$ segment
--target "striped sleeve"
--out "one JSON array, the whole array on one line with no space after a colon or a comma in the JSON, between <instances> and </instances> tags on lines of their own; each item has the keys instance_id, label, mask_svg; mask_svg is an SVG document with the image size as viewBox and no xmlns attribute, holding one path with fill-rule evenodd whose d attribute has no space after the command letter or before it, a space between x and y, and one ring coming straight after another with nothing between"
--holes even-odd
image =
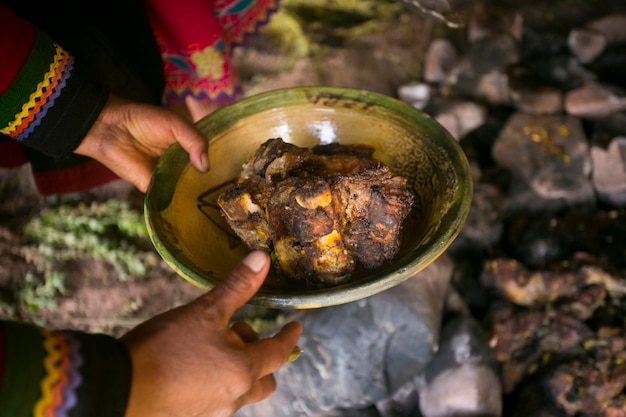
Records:
<instances>
[{"instance_id":1,"label":"striped sleeve","mask_svg":"<svg viewBox=\"0 0 626 417\"><path fill-rule=\"evenodd\" d=\"M124 346L117 339L103 334L89 334L73 331L52 331L29 325L11 322L0 322L0 416L27 417L124 417L130 390L131 372L130 358Z\"/></svg>"},{"instance_id":2,"label":"striped sleeve","mask_svg":"<svg viewBox=\"0 0 626 417\"><path fill-rule=\"evenodd\" d=\"M105 86L89 78L89 75L70 53L57 44L44 32L35 28L27 21L19 17L4 5L0 4L0 49L0 54L6 57L9 63L4 71L0 72L0 133L52 157L59 158L68 156L79 144L96 120L106 101L108 92ZM16 37L16 33L25 33L29 36Z\"/></svg>"}]
</instances>

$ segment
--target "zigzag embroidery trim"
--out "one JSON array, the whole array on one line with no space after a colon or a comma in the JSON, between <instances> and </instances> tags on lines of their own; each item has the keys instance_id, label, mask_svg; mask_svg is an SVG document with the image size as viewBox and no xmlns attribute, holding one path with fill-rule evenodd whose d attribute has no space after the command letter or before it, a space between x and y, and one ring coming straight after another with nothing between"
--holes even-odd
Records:
<instances>
[{"instance_id":1,"label":"zigzag embroidery trim","mask_svg":"<svg viewBox=\"0 0 626 417\"><path fill-rule=\"evenodd\" d=\"M173 88L168 88L163 97L164 104L172 102L182 101L182 98L189 95L199 100L207 99L215 103L228 102L232 102L237 96L241 94L241 90L240 87L230 85L222 91L217 91L217 95L213 92L210 93L205 90L198 91L198 89L182 88L177 89Z\"/></svg>"},{"instance_id":2,"label":"zigzag embroidery trim","mask_svg":"<svg viewBox=\"0 0 626 417\"><path fill-rule=\"evenodd\" d=\"M55 46L55 54L49 70L43 77L42 81L38 83L36 90L29 96L29 101L22 106L21 112L16 115L14 121L11 122L4 128L0 132L21 140L25 137L23 130L34 117L38 115L42 106L48 111L50 100L54 101L66 83L66 79L69 78L70 72L73 66L73 58L59 46Z\"/></svg>"},{"instance_id":3,"label":"zigzag embroidery trim","mask_svg":"<svg viewBox=\"0 0 626 417\"><path fill-rule=\"evenodd\" d=\"M233 48L245 45L249 38L257 33L261 27L267 24L273 14L279 9L279 2L275 0L268 0L264 2L264 13L256 13L255 7L249 7L251 2L236 0L218 2L215 7L218 12L218 19L226 31L230 32L229 41L229 47Z\"/></svg>"},{"instance_id":4,"label":"zigzag embroidery trim","mask_svg":"<svg viewBox=\"0 0 626 417\"><path fill-rule=\"evenodd\" d=\"M55 400L53 391L55 384L57 384L61 378L61 373L59 368L59 364L62 359L61 349L59 339L51 332L46 330L42 330L44 337L44 347L47 353L44 359L44 368L46 371L46 375L40 384L42 395L38 402L35 405L33 412L33 417L46 417L46 410L53 405Z\"/></svg>"},{"instance_id":5,"label":"zigzag embroidery trim","mask_svg":"<svg viewBox=\"0 0 626 417\"><path fill-rule=\"evenodd\" d=\"M62 387L62 395L63 401L55 408L55 417L68 417L70 411L77 403L76 391L82 382L82 377L79 370L83 364L83 359L79 352L80 346L80 342L70 333L65 333L65 339L68 346L68 354L69 364L66 370L67 373L68 383Z\"/></svg>"},{"instance_id":6,"label":"zigzag embroidery trim","mask_svg":"<svg viewBox=\"0 0 626 417\"><path fill-rule=\"evenodd\" d=\"M44 87L41 97L35 102L34 107L30 109L29 114L15 130L11 135L19 137L34 119L40 111L42 106L44 106L57 87L62 78L65 69L69 62L70 58L69 54L65 53L63 57L64 58L51 80L50 79L49 85Z\"/></svg>"},{"instance_id":7,"label":"zigzag embroidery trim","mask_svg":"<svg viewBox=\"0 0 626 417\"><path fill-rule=\"evenodd\" d=\"M68 64L64 67L62 75L58 83L58 87L54 89L49 97L47 102L42 106L40 111L35 114L35 119L22 133L15 138L21 142L33 132L35 128L39 126L47 114L48 110L54 106L56 100L60 95L62 90L65 88L67 81L71 76L71 72L73 69L74 59L72 56L68 56Z\"/></svg>"},{"instance_id":8,"label":"zigzag embroidery trim","mask_svg":"<svg viewBox=\"0 0 626 417\"><path fill-rule=\"evenodd\" d=\"M67 385L68 381L67 369L69 365L68 347L64 340L63 334L55 334L57 341L61 357L60 362L58 365L58 370L60 374L60 377L58 381L52 388L52 403L47 406L44 410L44 416L49 417L55 417L55 409L63 402L62 390L65 385Z\"/></svg>"},{"instance_id":9,"label":"zigzag embroidery trim","mask_svg":"<svg viewBox=\"0 0 626 417\"><path fill-rule=\"evenodd\" d=\"M82 382L82 377L78 371L84 362L79 352L80 342L69 333L42 330L44 337L44 347L47 353L44 362L44 367L47 373L41 383L41 397L35 405L33 412L33 417L69 417L69 412L77 403L76 391Z\"/></svg>"}]
</instances>

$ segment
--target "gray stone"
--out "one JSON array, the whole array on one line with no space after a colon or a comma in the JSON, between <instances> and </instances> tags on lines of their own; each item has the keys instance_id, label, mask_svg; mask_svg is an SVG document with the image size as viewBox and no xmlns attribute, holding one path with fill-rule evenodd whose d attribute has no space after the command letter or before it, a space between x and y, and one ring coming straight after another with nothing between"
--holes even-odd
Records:
<instances>
[{"instance_id":1,"label":"gray stone","mask_svg":"<svg viewBox=\"0 0 626 417\"><path fill-rule=\"evenodd\" d=\"M518 45L514 38L508 35L500 35L490 38L482 39L472 44L459 65L452 71L447 83L452 90L465 97L474 97L488 100L491 103L500 103L508 101L508 79L505 73L506 67L519 61L519 54Z\"/></svg>"},{"instance_id":2,"label":"gray stone","mask_svg":"<svg viewBox=\"0 0 626 417\"><path fill-rule=\"evenodd\" d=\"M472 4L472 11L468 20L467 31L467 38L469 42L475 42L482 39L504 33L513 36L518 42L522 39L524 28L524 17L522 12L512 10L502 13L502 9L497 7L490 7L489 1L472 1L474 2L467 2Z\"/></svg>"},{"instance_id":3,"label":"gray stone","mask_svg":"<svg viewBox=\"0 0 626 417\"><path fill-rule=\"evenodd\" d=\"M570 31L568 38L568 45L570 49L580 62L584 64L588 64L597 58L604 50L607 44L607 39L603 34L589 29L574 29Z\"/></svg>"},{"instance_id":4,"label":"gray stone","mask_svg":"<svg viewBox=\"0 0 626 417\"><path fill-rule=\"evenodd\" d=\"M621 111L626 109L626 94L616 87L595 82L587 82L581 87L567 93L565 97L565 106L567 113L574 116L594 118L597 117L605 117L613 113Z\"/></svg>"},{"instance_id":5,"label":"gray stone","mask_svg":"<svg viewBox=\"0 0 626 417\"><path fill-rule=\"evenodd\" d=\"M422 110L427 106L433 93L433 88L428 84L420 82L413 82L402 85L398 89L398 98L418 109Z\"/></svg>"},{"instance_id":6,"label":"gray stone","mask_svg":"<svg viewBox=\"0 0 626 417\"><path fill-rule=\"evenodd\" d=\"M502 235L504 226L503 223L505 202L505 198L500 191L493 185L475 181L474 186L472 202L467 219L459 235L451 245L449 250L453 253L474 252L479 252L498 242Z\"/></svg>"},{"instance_id":7,"label":"gray stone","mask_svg":"<svg viewBox=\"0 0 626 417\"><path fill-rule=\"evenodd\" d=\"M459 53L450 41L446 39L439 38L432 41L430 44L426 53L423 72L423 77L426 82L433 83L441 83L445 81L449 75L451 70L459 63L460 57Z\"/></svg>"},{"instance_id":8,"label":"gray stone","mask_svg":"<svg viewBox=\"0 0 626 417\"><path fill-rule=\"evenodd\" d=\"M588 81L593 81L597 79L596 75L585 67L573 56L557 55L539 58L527 64L531 70L547 83L567 91L573 89L578 88Z\"/></svg>"},{"instance_id":9,"label":"gray stone","mask_svg":"<svg viewBox=\"0 0 626 417\"><path fill-rule=\"evenodd\" d=\"M477 80L477 84L474 93L474 97L480 100L496 106L506 106L510 104L511 100L511 94L509 86L510 83L508 73L502 68L498 68L484 74Z\"/></svg>"},{"instance_id":10,"label":"gray stone","mask_svg":"<svg viewBox=\"0 0 626 417\"><path fill-rule=\"evenodd\" d=\"M571 116L538 116L515 113L509 119L496 140L492 149L492 155L496 163L511 172L511 182L505 212L532 211L542 210L550 211L574 207L595 207L595 195L591 182L591 162L588 142L579 119Z\"/></svg>"},{"instance_id":11,"label":"gray stone","mask_svg":"<svg viewBox=\"0 0 626 417\"><path fill-rule=\"evenodd\" d=\"M399 285L381 293L359 301L327 308L301 311L290 318L301 321L304 330L298 343L305 351L297 360L279 369L275 374L278 385L275 393L265 401L244 408L237 413L238 417L257 417L266 416L279 417L310 416L337 409L363 409L389 396L421 372L433 356L437 347L443 307L453 269L453 263L450 258L444 255L419 274Z\"/></svg>"},{"instance_id":12,"label":"gray stone","mask_svg":"<svg viewBox=\"0 0 626 417\"><path fill-rule=\"evenodd\" d=\"M594 145L591 149L591 156L593 164L593 184L600 200L613 206L621 207L626 206L626 137L616 137L610 143L607 149Z\"/></svg>"},{"instance_id":13,"label":"gray stone","mask_svg":"<svg viewBox=\"0 0 626 417\"><path fill-rule=\"evenodd\" d=\"M484 124L487 117L487 110L485 106L473 101L454 100L450 100L438 104L435 113L435 119L441 124L458 140L462 139L466 135Z\"/></svg>"},{"instance_id":14,"label":"gray stone","mask_svg":"<svg viewBox=\"0 0 626 417\"><path fill-rule=\"evenodd\" d=\"M611 43L626 42L626 13L618 13L610 15L594 20L587 25L587 28L591 29L603 34L606 38L608 43L613 44Z\"/></svg>"},{"instance_id":15,"label":"gray stone","mask_svg":"<svg viewBox=\"0 0 626 417\"><path fill-rule=\"evenodd\" d=\"M440 349L416 382L419 399L419 407L424 417L448 417L453 416L500 417L502 413L502 386L497 373L497 365L494 352L490 348L488 339L480 323L470 316L455 318L446 324L442 330L440 342Z\"/></svg>"},{"instance_id":16,"label":"gray stone","mask_svg":"<svg viewBox=\"0 0 626 417\"><path fill-rule=\"evenodd\" d=\"M516 89L511 89L510 97L512 103L518 111L525 113L539 115L552 115L562 113L564 108L564 95L561 90L551 86L544 85L542 86L526 86Z\"/></svg>"}]
</instances>

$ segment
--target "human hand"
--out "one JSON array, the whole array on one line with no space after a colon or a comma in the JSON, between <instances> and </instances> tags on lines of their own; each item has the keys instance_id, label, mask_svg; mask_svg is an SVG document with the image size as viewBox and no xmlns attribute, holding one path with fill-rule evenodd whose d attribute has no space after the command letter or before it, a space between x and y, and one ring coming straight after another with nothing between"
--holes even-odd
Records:
<instances>
[{"instance_id":1,"label":"human hand","mask_svg":"<svg viewBox=\"0 0 626 417\"><path fill-rule=\"evenodd\" d=\"M122 338L130 353L133 373L132 386L126 417L163 417L176 416L221 417L230 416L243 406L262 400L271 395L277 387L273 373L287 361L300 335L301 325L297 322L289 322L273 337L262 339L245 323L238 322L229 327L229 321L235 311L249 300L259 288L268 272L270 264L268 255L260 250L249 254L246 259L232 270L228 279L191 303L166 312L136 327Z\"/></svg>"},{"instance_id":2,"label":"human hand","mask_svg":"<svg viewBox=\"0 0 626 417\"><path fill-rule=\"evenodd\" d=\"M208 146L205 138L189 121L172 111L156 106L129 101L110 95L105 107L84 139L76 149L75 153L88 156L101 162L119 176L136 186L142 192L146 191L154 168L158 159L172 143L177 142L189 153L191 163L200 171L208 171L209 165L207 152Z\"/></svg>"}]
</instances>

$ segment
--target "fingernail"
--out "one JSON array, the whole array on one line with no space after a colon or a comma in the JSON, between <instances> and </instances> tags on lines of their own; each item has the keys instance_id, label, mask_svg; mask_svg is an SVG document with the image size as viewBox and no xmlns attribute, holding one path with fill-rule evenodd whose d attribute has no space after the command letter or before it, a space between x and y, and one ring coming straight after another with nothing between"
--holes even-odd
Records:
<instances>
[{"instance_id":1,"label":"fingernail","mask_svg":"<svg viewBox=\"0 0 626 417\"><path fill-rule=\"evenodd\" d=\"M244 264L254 272L258 272L263 269L267 261L266 255L261 251L254 251L249 254L243 261L243 265Z\"/></svg>"},{"instance_id":2,"label":"fingernail","mask_svg":"<svg viewBox=\"0 0 626 417\"><path fill-rule=\"evenodd\" d=\"M288 362L292 362L298 359L298 357L302 354L304 350L298 346L296 345L292 350L288 358Z\"/></svg>"},{"instance_id":3,"label":"fingernail","mask_svg":"<svg viewBox=\"0 0 626 417\"><path fill-rule=\"evenodd\" d=\"M208 171L209 169L209 161L207 153L202 153L200 157L200 161L201 167L203 171Z\"/></svg>"}]
</instances>

